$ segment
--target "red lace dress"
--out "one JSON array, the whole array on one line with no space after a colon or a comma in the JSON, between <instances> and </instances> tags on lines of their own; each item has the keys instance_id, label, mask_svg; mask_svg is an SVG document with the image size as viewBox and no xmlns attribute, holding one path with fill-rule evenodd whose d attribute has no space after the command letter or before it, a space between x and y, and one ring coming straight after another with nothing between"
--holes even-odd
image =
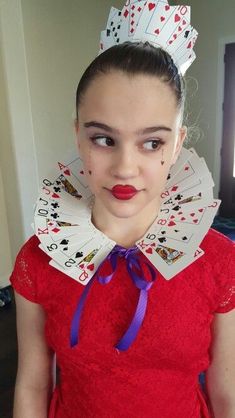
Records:
<instances>
[{"instance_id":1,"label":"red lace dress","mask_svg":"<svg viewBox=\"0 0 235 418\"><path fill-rule=\"evenodd\" d=\"M139 294L139 290L134 285L127 272L124 258L119 258L116 272L110 283L103 285L96 280L91 288L86 301L80 324L80 343L76 346L70 349L70 332L71 320L84 287L72 279L50 266L48 256L38 248L38 240L34 235L22 248L17 258L15 268L11 277L11 282L16 291L32 302L38 303L44 308L46 315L45 337L48 344L56 352L58 365L60 369L60 380L53 394L49 416L55 418L193 418L210 417L205 398L198 382L199 373L206 370L210 363L209 349L211 342L210 326L215 313L225 313L235 308L235 267L234 246L231 241L214 230L210 230L201 245L206 254L168 282L159 273L150 291L146 315L142 326L135 341L127 351L120 352L113 347L124 334L134 314ZM146 261L145 255L139 253L140 261ZM147 276L149 273L142 264Z\"/></svg>"}]
</instances>

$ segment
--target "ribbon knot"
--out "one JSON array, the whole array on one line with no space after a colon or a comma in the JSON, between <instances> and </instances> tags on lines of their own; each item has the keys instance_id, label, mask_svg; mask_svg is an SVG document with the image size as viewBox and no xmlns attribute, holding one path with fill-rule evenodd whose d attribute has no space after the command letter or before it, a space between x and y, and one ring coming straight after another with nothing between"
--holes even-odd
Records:
<instances>
[{"instance_id":1,"label":"ribbon knot","mask_svg":"<svg viewBox=\"0 0 235 418\"><path fill-rule=\"evenodd\" d=\"M79 336L79 330L80 320L85 301L90 288L96 279L103 285L108 284L112 279L116 270L119 257L124 257L126 260L126 265L128 273L134 284L140 291L138 302L134 316L126 332L121 339L115 346L116 349L123 351L128 349L135 339L142 324L145 316L148 298L148 291L152 286L153 283L156 278L156 273L150 262L144 262L147 266L151 275L151 281L145 280L143 270L137 256L138 249L136 246L126 249L118 245L116 245L104 261L102 262L94 276L86 286L81 296L73 318L71 326L70 343L72 347L78 344ZM110 261L112 269L112 273L103 277L99 273L105 261Z\"/></svg>"}]
</instances>

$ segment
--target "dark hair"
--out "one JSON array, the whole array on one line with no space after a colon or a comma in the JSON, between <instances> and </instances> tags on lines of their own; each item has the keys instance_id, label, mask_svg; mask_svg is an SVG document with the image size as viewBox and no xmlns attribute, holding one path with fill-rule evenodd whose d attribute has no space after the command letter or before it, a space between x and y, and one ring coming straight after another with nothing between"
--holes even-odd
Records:
<instances>
[{"instance_id":1,"label":"dark hair","mask_svg":"<svg viewBox=\"0 0 235 418\"><path fill-rule=\"evenodd\" d=\"M85 71L81 78L77 88L76 97L76 104L77 118L78 116L78 108L82 100L82 97L89 85L97 76L108 73L113 70L119 70L131 75L143 74L157 76L171 87L176 97L177 106L183 110L185 98L185 92L184 81L171 57L167 52L160 48L156 48L148 42L126 42L115 46L108 49L95 58Z\"/></svg>"}]
</instances>

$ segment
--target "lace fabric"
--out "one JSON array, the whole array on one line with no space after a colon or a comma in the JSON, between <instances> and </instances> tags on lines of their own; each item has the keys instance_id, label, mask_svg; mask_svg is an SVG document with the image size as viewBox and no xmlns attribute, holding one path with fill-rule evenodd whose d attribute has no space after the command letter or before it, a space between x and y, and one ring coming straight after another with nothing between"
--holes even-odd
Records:
<instances>
[{"instance_id":1,"label":"lace fabric","mask_svg":"<svg viewBox=\"0 0 235 418\"><path fill-rule=\"evenodd\" d=\"M78 346L71 348L69 342L71 320L84 287L72 279L48 265L49 257L38 248L38 239L34 236L22 248L17 258L11 281L15 290L26 298L42 305L46 313L45 337L49 346L56 352L61 378L52 398L50 418L92 418L116 418L122 416L130 418L152 418L158 416L162 418L211 418L206 402L198 386L198 376L200 372L206 370L210 364L211 324L215 313L224 313L235 308L234 288L235 284L235 252L233 243L221 234L211 229L200 245L206 254L168 282L159 274L149 293L149 299L145 318L136 340L127 352L119 352L114 348L115 344L124 333L134 313L139 293L127 273L125 259L119 259L117 269L111 282L104 286L96 281L89 294L81 320L80 341ZM141 253L140 260L147 278L149 273L144 263L145 257ZM104 264L103 270L107 272Z\"/></svg>"}]
</instances>

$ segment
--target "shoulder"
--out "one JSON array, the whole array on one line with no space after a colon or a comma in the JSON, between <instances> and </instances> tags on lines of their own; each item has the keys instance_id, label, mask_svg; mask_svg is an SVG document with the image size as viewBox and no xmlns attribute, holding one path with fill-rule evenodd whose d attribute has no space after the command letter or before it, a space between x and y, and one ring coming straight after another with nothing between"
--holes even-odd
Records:
<instances>
[{"instance_id":1,"label":"shoulder","mask_svg":"<svg viewBox=\"0 0 235 418\"><path fill-rule=\"evenodd\" d=\"M40 242L37 236L35 235L33 235L23 244L17 256L16 260L19 258L32 258L35 262L37 258L39 260L41 259L48 258L48 256L39 248Z\"/></svg>"},{"instance_id":2,"label":"shoulder","mask_svg":"<svg viewBox=\"0 0 235 418\"><path fill-rule=\"evenodd\" d=\"M201 259L205 279L211 286L211 292L214 296L216 301L215 312L220 313L224 313L234 309L235 305L235 243L224 235L211 228L201 244L201 248L206 252Z\"/></svg>"},{"instance_id":3,"label":"shoulder","mask_svg":"<svg viewBox=\"0 0 235 418\"><path fill-rule=\"evenodd\" d=\"M13 271L10 277L10 281L14 289L20 294L29 300L33 302L38 302L38 287L39 279L43 282L43 271L48 268L50 259L39 247L40 242L38 238L34 235L24 243L19 252L16 258Z\"/></svg>"},{"instance_id":4,"label":"shoulder","mask_svg":"<svg viewBox=\"0 0 235 418\"><path fill-rule=\"evenodd\" d=\"M235 261L235 243L230 239L221 233L217 231L212 228L210 229L204 238L200 246L206 254L204 258L208 263L212 263L214 269L219 268L224 265L227 265L228 262Z\"/></svg>"}]
</instances>

